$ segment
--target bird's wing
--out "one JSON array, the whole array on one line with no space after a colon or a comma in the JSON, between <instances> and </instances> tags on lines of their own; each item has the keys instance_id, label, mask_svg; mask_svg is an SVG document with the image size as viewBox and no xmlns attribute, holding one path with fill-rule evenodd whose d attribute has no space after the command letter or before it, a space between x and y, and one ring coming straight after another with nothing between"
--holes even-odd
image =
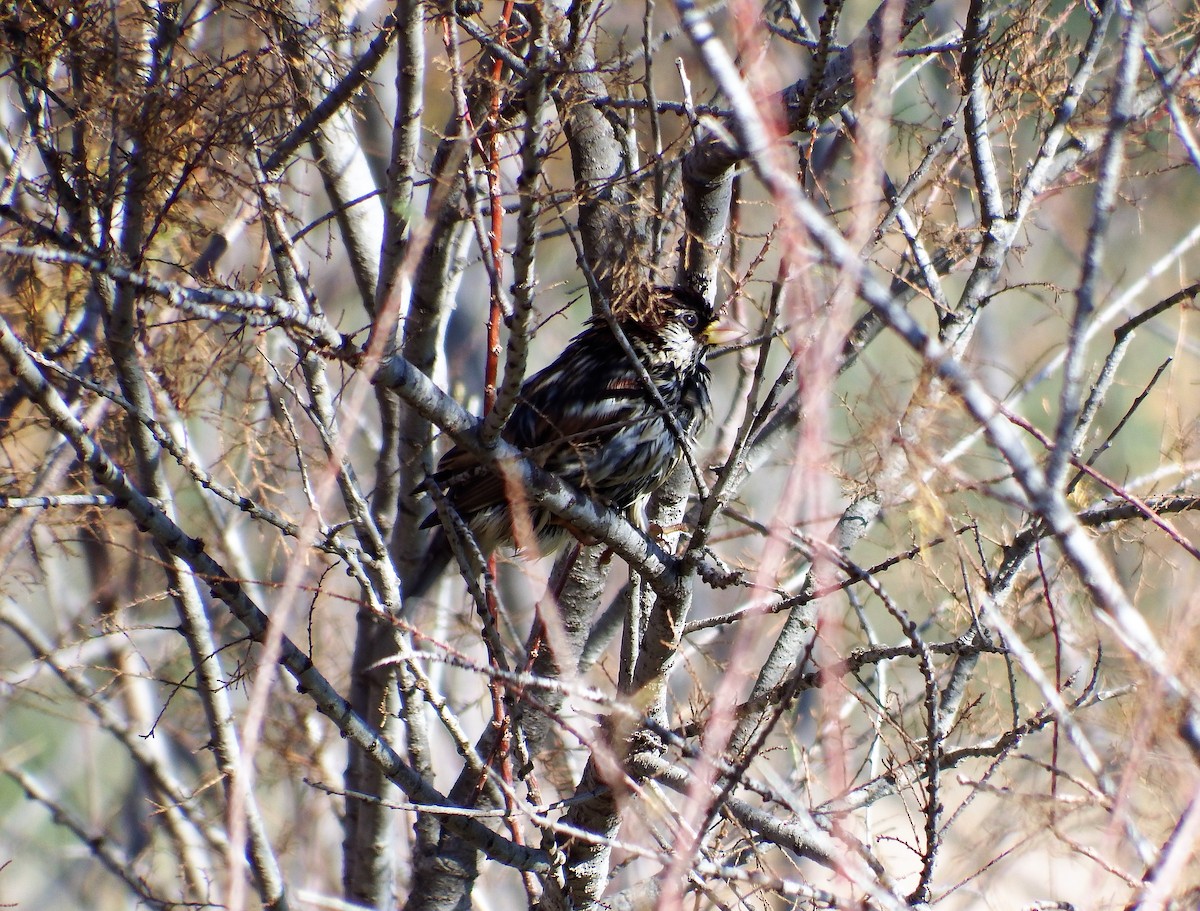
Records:
<instances>
[{"instance_id":1,"label":"bird's wing","mask_svg":"<svg viewBox=\"0 0 1200 911\"><path fill-rule=\"evenodd\" d=\"M585 490L598 486L615 466L601 466L600 452L618 435L632 439L648 432L644 418L645 392L626 367L623 355L614 358L611 348L617 344L607 327L591 326L573 340L554 363L527 379L502 437L527 454L538 465ZM476 456L456 445L443 456L433 477L464 517L508 501L503 478L480 464ZM437 523L436 514L423 522L425 528ZM644 415L640 427L632 422L638 413Z\"/></svg>"},{"instance_id":2,"label":"bird's wing","mask_svg":"<svg viewBox=\"0 0 1200 911\"><path fill-rule=\"evenodd\" d=\"M505 435L546 469L586 490L595 484L602 452L616 437L643 433L645 426L634 426L633 422L639 415L644 418L646 397L640 381L627 370L622 354L615 358L603 346L617 344L606 330L589 338L587 332L577 340L569 361L574 366L569 375L555 365L531 378L522 391L521 401L509 422Z\"/></svg>"}]
</instances>

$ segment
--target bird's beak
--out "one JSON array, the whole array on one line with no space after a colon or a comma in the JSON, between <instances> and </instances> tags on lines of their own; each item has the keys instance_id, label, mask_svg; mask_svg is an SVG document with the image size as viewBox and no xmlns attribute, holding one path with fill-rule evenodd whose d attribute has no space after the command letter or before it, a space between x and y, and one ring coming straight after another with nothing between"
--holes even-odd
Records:
<instances>
[{"instance_id":1,"label":"bird's beak","mask_svg":"<svg viewBox=\"0 0 1200 911\"><path fill-rule=\"evenodd\" d=\"M713 347L722 347L730 344L739 338L742 334L741 330L728 326L722 326L718 323L713 323L704 332L702 338L705 345Z\"/></svg>"}]
</instances>

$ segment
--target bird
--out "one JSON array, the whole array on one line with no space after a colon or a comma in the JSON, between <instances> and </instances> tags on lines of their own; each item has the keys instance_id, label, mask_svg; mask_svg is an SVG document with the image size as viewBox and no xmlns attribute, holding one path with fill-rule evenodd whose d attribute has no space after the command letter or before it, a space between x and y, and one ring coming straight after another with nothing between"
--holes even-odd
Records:
<instances>
[{"instance_id":1,"label":"bird","mask_svg":"<svg viewBox=\"0 0 1200 911\"><path fill-rule=\"evenodd\" d=\"M715 342L718 311L702 295L683 287L654 286L639 289L614 318L657 393L650 391L604 316L593 316L549 366L525 380L501 436L535 463L603 505L622 511L663 484L683 456L685 446L711 417L710 372L705 360ZM513 517L504 479L470 452L457 444L445 454L421 488L436 487L473 535L482 555L514 544ZM422 597L440 576L453 555L435 509L421 524L422 529L438 526L414 577L406 587L406 598ZM561 519L532 505L527 512L539 555L551 553L575 534Z\"/></svg>"}]
</instances>

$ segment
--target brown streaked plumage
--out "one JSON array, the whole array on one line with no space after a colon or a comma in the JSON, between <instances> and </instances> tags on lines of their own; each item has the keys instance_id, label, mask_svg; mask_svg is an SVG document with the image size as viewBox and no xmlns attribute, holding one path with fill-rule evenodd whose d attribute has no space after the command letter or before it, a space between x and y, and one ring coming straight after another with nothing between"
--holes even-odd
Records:
<instances>
[{"instance_id":1,"label":"brown streaked plumage","mask_svg":"<svg viewBox=\"0 0 1200 911\"><path fill-rule=\"evenodd\" d=\"M552 364L526 380L502 436L539 465L603 504L622 510L662 484L681 458L684 449L605 320L594 317ZM710 416L709 371L705 362L717 313L703 298L689 290L659 287L641 292L616 317L621 329L685 437L691 437ZM444 455L428 483L437 485L474 535L483 554L513 543L512 517L503 479L457 445ZM437 529L419 574L408 586L407 597L421 596L440 575L451 557L444 530ZM549 553L570 537L570 532L553 514L534 508L528 512L540 553ZM423 521L423 528L438 524L435 512Z\"/></svg>"}]
</instances>

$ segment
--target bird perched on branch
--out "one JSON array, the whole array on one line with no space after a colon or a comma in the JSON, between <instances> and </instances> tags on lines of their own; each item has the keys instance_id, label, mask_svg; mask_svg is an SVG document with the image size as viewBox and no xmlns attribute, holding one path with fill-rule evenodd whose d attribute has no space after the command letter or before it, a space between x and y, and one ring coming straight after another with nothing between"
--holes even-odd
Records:
<instances>
[{"instance_id":1,"label":"bird perched on branch","mask_svg":"<svg viewBox=\"0 0 1200 911\"><path fill-rule=\"evenodd\" d=\"M593 317L553 363L524 382L502 436L537 464L606 506L623 510L661 485L678 463L690 438L710 418L709 370L704 361L713 341L717 312L702 296L684 288L644 288L613 317L650 381L648 385L604 317ZM533 541L514 533L514 504L521 492L508 489L502 476L457 445L443 456L436 471L422 487L435 486L469 529L483 554L514 544L549 554L571 536L571 530L555 515L531 505L527 512ZM452 555L444 528L436 531L417 577L408 584L407 597L420 597L441 574ZM422 528L439 524L437 511L423 521Z\"/></svg>"}]
</instances>

